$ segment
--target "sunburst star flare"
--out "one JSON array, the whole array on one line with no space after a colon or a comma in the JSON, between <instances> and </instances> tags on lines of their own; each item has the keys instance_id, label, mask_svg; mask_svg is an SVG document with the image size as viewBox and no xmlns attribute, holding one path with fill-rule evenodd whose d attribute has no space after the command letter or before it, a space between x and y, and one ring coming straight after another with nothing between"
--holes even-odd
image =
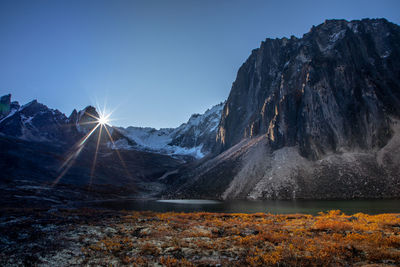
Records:
<instances>
[{"instance_id":1,"label":"sunburst star flare","mask_svg":"<svg viewBox=\"0 0 400 267\"><path fill-rule=\"evenodd\" d=\"M90 180L89 187L91 186L94 176L96 165L97 159L97 155L99 152L100 140L102 135L102 131L104 127L110 142L114 144L114 141L107 127L113 127L109 125L111 121L110 117L112 112L108 113L105 112L105 109L98 109L99 111L98 116L91 114L87 111L84 113L95 120L88 122L83 122L83 124L94 124L93 128L79 141L73 147L73 151L69 153L65 160L62 164L60 168L60 173L51 186L55 186L74 164L76 159L80 153L87 143L90 137L97 131L99 132L97 137L96 148L94 153L94 157L90 172ZM124 161L117 149L117 153L123 167L127 173L128 177L132 177L128 171Z\"/></svg>"}]
</instances>

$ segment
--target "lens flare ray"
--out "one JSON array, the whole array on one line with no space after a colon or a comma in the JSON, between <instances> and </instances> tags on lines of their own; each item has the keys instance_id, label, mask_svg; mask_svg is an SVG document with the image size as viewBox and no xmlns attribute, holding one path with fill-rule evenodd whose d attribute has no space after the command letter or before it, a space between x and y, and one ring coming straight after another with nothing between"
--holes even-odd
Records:
<instances>
[{"instance_id":1,"label":"lens flare ray","mask_svg":"<svg viewBox=\"0 0 400 267\"><path fill-rule=\"evenodd\" d=\"M84 145L84 144L93 133L100 125L101 124L97 124L84 138L79 144L78 146L80 146Z\"/></svg>"},{"instance_id":2,"label":"lens flare ray","mask_svg":"<svg viewBox=\"0 0 400 267\"><path fill-rule=\"evenodd\" d=\"M103 125L101 125L100 128L97 141L96 148L94 156L94 158L91 171L90 177L89 188L92 184L93 179L95 168L95 167L97 159L99 146L101 138L102 131Z\"/></svg>"}]
</instances>

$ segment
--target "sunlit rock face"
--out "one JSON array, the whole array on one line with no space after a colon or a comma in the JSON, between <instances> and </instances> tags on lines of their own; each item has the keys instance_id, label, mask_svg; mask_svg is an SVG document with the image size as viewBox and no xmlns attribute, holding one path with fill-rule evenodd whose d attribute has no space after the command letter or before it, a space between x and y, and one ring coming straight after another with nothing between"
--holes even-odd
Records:
<instances>
[{"instance_id":1,"label":"sunlit rock face","mask_svg":"<svg viewBox=\"0 0 400 267\"><path fill-rule=\"evenodd\" d=\"M220 125L218 130L216 152L224 151L236 144L244 138L250 138L265 135L271 148L278 149L287 146L299 146L301 155L311 159L316 159L329 152L355 148L366 149L382 147L391 137L388 115L399 116L400 109L400 27L383 19L366 19L360 21L330 20L312 29L301 38L266 39L258 49L253 50L249 58L240 68L223 111Z\"/></svg>"},{"instance_id":2,"label":"sunlit rock face","mask_svg":"<svg viewBox=\"0 0 400 267\"><path fill-rule=\"evenodd\" d=\"M82 110L78 112L74 109L70 116L69 116L68 120L71 124L76 126L77 130L82 133L87 133L96 126L96 125L98 121L99 115L95 107L91 106L87 106Z\"/></svg>"}]
</instances>

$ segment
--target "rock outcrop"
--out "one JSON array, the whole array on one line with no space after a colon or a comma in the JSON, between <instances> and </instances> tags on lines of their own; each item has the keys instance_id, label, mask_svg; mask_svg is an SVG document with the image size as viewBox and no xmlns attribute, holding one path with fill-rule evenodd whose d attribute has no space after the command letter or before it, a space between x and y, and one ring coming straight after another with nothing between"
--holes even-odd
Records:
<instances>
[{"instance_id":1,"label":"rock outcrop","mask_svg":"<svg viewBox=\"0 0 400 267\"><path fill-rule=\"evenodd\" d=\"M34 100L22 106L19 105L18 102L10 102L11 98L11 95L2 96L2 100L6 99L5 104L2 103L3 108L6 112L2 114L3 118L0 121L0 133L30 141L56 142L65 143L66 140L69 140L65 127L67 123L67 118L64 114L57 110L51 109L44 105Z\"/></svg>"},{"instance_id":2,"label":"rock outcrop","mask_svg":"<svg viewBox=\"0 0 400 267\"><path fill-rule=\"evenodd\" d=\"M254 50L239 70L223 110L218 132L214 158L198 162L182 169L168 180L176 189L169 191L166 197L277 199L305 198L310 199L400 197L399 123L400 113L400 27L383 19L365 19L360 21L328 20L312 29L301 38L266 39L259 48Z\"/></svg>"},{"instance_id":3,"label":"rock outcrop","mask_svg":"<svg viewBox=\"0 0 400 267\"><path fill-rule=\"evenodd\" d=\"M278 149L287 146L299 146L301 155L311 159L316 159L330 152L337 152L344 148L351 149L357 148L366 149L381 147L387 142L392 134L388 115L400 116L400 27L383 19L366 19L360 21L330 20L312 29L300 39L295 37L278 39L268 39L262 43L260 48L253 50L250 56L240 69L224 108L217 138L218 146L216 151L223 151L231 147L244 138L251 138L265 134L272 149Z\"/></svg>"}]
</instances>

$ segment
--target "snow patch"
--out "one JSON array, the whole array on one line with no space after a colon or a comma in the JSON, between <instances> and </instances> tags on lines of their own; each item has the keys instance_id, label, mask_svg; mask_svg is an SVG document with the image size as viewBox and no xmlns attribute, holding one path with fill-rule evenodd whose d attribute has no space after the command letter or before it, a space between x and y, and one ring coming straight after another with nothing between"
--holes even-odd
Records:
<instances>
[{"instance_id":1,"label":"snow patch","mask_svg":"<svg viewBox=\"0 0 400 267\"><path fill-rule=\"evenodd\" d=\"M204 135L216 133L217 127L218 127L224 103L222 103L209 109L203 114L195 114L190 117L187 123L182 124L176 128L166 128L160 129L136 127L118 128L120 133L130 140L134 141L137 145L134 146L129 144L128 140L122 139L115 142L114 145L109 145L115 149L137 149L170 155L190 155L196 158L202 158L210 151L205 151L204 144L197 141ZM182 137L190 137L194 144L191 146L182 143Z\"/></svg>"},{"instance_id":2,"label":"snow patch","mask_svg":"<svg viewBox=\"0 0 400 267\"><path fill-rule=\"evenodd\" d=\"M330 42L333 43L334 43L340 39L342 39L344 37L346 30L342 30L338 32L331 35L330 36Z\"/></svg>"},{"instance_id":3,"label":"snow patch","mask_svg":"<svg viewBox=\"0 0 400 267\"><path fill-rule=\"evenodd\" d=\"M8 118L13 116L18 110L19 109L12 109L8 115L1 119L0 118L0 123L1 123Z\"/></svg>"},{"instance_id":4,"label":"snow patch","mask_svg":"<svg viewBox=\"0 0 400 267\"><path fill-rule=\"evenodd\" d=\"M381 58L386 58L390 56L391 52L392 51L388 50L384 52L382 56L381 54Z\"/></svg>"},{"instance_id":5,"label":"snow patch","mask_svg":"<svg viewBox=\"0 0 400 267\"><path fill-rule=\"evenodd\" d=\"M114 143L110 141L108 143L108 147L110 147L112 149L118 149L129 150L133 148L128 142L126 139L118 139L120 140L116 140Z\"/></svg>"}]
</instances>

